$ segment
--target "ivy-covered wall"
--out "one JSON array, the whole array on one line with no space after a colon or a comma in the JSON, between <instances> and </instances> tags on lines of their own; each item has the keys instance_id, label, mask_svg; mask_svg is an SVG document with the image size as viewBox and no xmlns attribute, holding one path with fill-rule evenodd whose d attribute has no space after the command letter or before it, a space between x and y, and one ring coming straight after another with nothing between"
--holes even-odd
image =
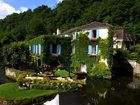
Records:
<instances>
[{"instance_id":1,"label":"ivy-covered wall","mask_svg":"<svg viewBox=\"0 0 140 105\"><path fill-rule=\"evenodd\" d=\"M71 63L70 61L71 49L71 41L70 43L71 38L70 37L56 36L41 36L39 37L38 37L29 41L28 40L28 45L31 46L40 44L41 46L41 54L39 55L32 53L32 57L36 60L34 60L37 65L43 64L47 64L54 67L59 66L57 65L61 66L65 68L69 68ZM53 44L53 47L56 47L56 45L60 45L61 47L61 53L60 55L56 53L50 53L50 48ZM38 61L40 61L40 64L38 64Z\"/></svg>"},{"instance_id":2,"label":"ivy-covered wall","mask_svg":"<svg viewBox=\"0 0 140 105\"><path fill-rule=\"evenodd\" d=\"M86 64L87 68L88 75L92 76L101 77L107 76L111 74L110 72L112 65L113 42L113 28L110 28L108 34L109 34L107 39L101 39L99 36L99 38L95 40L91 40L88 38L88 34L90 33L82 32L82 31L77 33L77 37L75 41L72 43L72 47L76 47L74 48L75 50L73 54L72 53L71 59L72 63L71 66L74 70L76 72L80 71L81 66L82 64ZM92 46L98 45L98 54L92 56L88 54L88 46L90 45L94 45ZM104 61L106 60L107 60L107 63L105 62Z\"/></svg>"}]
</instances>

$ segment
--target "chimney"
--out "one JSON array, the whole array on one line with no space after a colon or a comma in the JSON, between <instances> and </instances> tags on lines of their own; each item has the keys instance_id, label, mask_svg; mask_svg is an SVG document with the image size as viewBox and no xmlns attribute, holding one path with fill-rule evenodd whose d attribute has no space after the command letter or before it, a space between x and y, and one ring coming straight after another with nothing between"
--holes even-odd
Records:
<instances>
[{"instance_id":1,"label":"chimney","mask_svg":"<svg viewBox=\"0 0 140 105\"><path fill-rule=\"evenodd\" d=\"M55 35L60 35L61 33L60 29L58 27L57 30L57 34Z\"/></svg>"}]
</instances>

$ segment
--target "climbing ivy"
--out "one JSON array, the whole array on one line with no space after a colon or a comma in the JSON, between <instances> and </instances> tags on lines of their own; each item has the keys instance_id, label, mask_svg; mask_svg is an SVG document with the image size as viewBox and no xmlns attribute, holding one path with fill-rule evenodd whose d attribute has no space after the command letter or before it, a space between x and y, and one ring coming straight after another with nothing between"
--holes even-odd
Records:
<instances>
[{"instance_id":1,"label":"climbing ivy","mask_svg":"<svg viewBox=\"0 0 140 105\"><path fill-rule=\"evenodd\" d=\"M115 27L111 27L109 30L108 35L108 40L107 38L108 44L108 53L109 51L108 58L108 64L110 71L112 69L113 61L113 43L114 45L113 39L114 31L116 28Z\"/></svg>"},{"instance_id":2,"label":"climbing ivy","mask_svg":"<svg viewBox=\"0 0 140 105\"><path fill-rule=\"evenodd\" d=\"M86 64L87 66L88 71L89 73L92 68L93 64L93 62L96 62L98 58L94 57L92 57L89 55L88 54L88 45L91 43L88 37L88 33L85 33L81 31L81 33L80 31L78 35L77 33L77 38L73 44L72 45L74 48L75 46L75 52L76 53L72 54L71 60L72 62L71 66L74 70L76 72L80 71L81 64Z\"/></svg>"},{"instance_id":3,"label":"climbing ivy","mask_svg":"<svg viewBox=\"0 0 140 105\"><path fill-rule=\"evenodd\" d=\"M99 37L96 41L93 41L89 40L88 35L88 33L86 33L82 32L82 31L77 34L77 38L72 44L73 47L75 47L75 52L76 53L72 54L71 60L72 62L71 67L75 70L73 71L78 72L80 70L81 64L85 64L87 65L87 69L88 75L96 76L98 77L102 77L106 75L106 76L111 73L110 72L112 65L112 61L113 45L113 29L111 28L108 33L109 34L107 39L103 39ZM99 47L99 50L97 55L95 56L90 56L88 53L88 45L96 45L96 43ZM101 62L100 60L103 59L107 59L107 64L104 63L106 62Z\"/></svg>"},{"instance_id":4,"label":"climbing ivy","mask_svg":"<svg viewBox=\"0 0 140 105\"><path fill-rule=\"evenodd\" d=\"M70 62L71 46L71 41L70 43L71 38L70 37L58 36L54 36L50 35L52 36L46 35L48 36L43 35L43 36L38 37L31 40L27 42L29 46L30 45L41 44L42 48L41 47L42 51L41 49L41 55L36 55L32 54L32 55L36 60L34 61L36 61L40 60L41 62L41 64L50 64L48 65L52 64L50 65L54 64L53 66L55 67L56 65L60 65L66 68L69 68ZM56 57L53 57L51 53L50 55L50 46L51 44L54 45L60 44L61 46L61 55ZM54 62L57 63L55 66Z\"/></svg>"}]
</instances>

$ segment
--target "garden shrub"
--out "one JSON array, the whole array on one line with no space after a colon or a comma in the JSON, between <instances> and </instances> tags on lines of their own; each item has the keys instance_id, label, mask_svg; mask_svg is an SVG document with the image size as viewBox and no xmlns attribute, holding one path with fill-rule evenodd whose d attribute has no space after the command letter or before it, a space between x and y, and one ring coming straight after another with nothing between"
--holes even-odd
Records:
<instances>
[{"instance_id":1,"label":"garden shrub","mask_svg":"<svg viewBox=\"0 0 140 105\"><path fill-rule=\"evenodd\" d=\"M2 57L2 61L4 65L4 66L11 67L18 69L23 69L29 67L31 60L30 51L29 53L28 46L23 42L16 42L12 43L1 48L1 55L3 58Z\"/></svg>"},{"instance_id":2,"label":"garden shrub","mask_svg":"<svg viewBox=\"0 0 140 105\"><path fill-rule=\"evenodd\" d=\"M105 63L104 62L100 62L95 64L94 65L92 69L92 76L94 76L98 78L102 78L108 75L109 71L109 70Z\"/></svg>"},{"instance_id":3,"label":"garden shrub","mask_svg":"<svg viewBox=\"0 0 140 105\"><path fill-rule=\"evenodd\" d=\"M72 81L74 82L68 81L51 80L46 79L40 80L33 80L21 79L23 80L19 81L20 85L22 83L30 84L30 88L33 89L42 89L57 90L55 89L62 90L73 90L74 88L74 90L79 88L82 87L83 83L84 82L80 80Z\"/></svg>"},{"instance_id":4,"label":"garden shrub","mask_svg":"<svg viewBox=\"0 0 140 105\"><path fill-rule=\"evenodd\" d=\"M74 74L70 72L70 74L68 71L64 70L57 70L54 74L54 76L65 77L74 76Z\"/></svg>"}]
</instances>

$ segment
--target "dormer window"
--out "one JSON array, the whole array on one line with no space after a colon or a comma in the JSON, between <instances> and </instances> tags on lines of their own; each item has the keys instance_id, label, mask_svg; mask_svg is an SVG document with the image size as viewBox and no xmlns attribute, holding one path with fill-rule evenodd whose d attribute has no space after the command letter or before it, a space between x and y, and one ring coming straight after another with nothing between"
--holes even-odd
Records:
<instances>
[{"instance_id":1,"label":"dormer window","mask_svg":"<svg viewBox=\"0 0 140 105\"><path fill-rule=\"evenodd\" d=\"M90 40L94 40L97 39L97 30L91 30L90 29L89 34L88 36Z\"/></svg>"}]
</instances>

